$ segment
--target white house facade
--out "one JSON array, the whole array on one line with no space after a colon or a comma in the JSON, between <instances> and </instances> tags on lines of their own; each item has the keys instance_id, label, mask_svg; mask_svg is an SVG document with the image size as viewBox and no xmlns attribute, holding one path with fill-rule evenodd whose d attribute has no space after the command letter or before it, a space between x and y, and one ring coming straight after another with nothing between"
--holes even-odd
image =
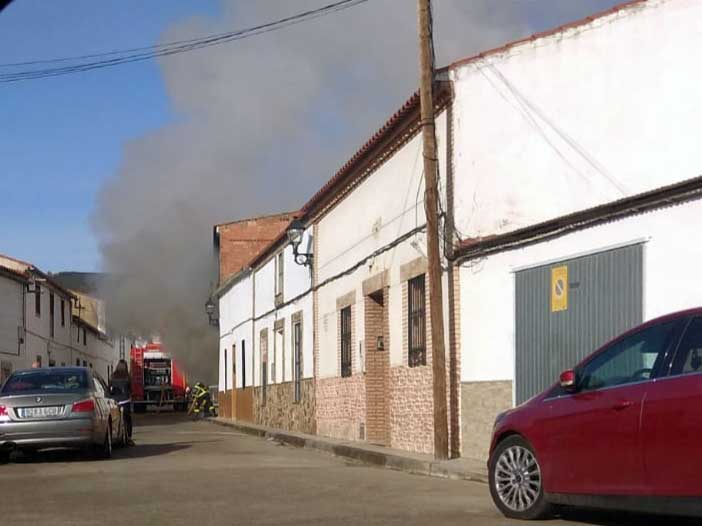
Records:
<instances>
[{"instance_id":1,"label":"white house facade","mask_svg":"<svg viewBox=\"0 0 702 526\"><path fill-rule=\"evenodd\" d=\"M694 93L702 73L690 64L689 50L702 45L699 26L702 4L689 0L654 0L625 4L606 13L454 64L448 71L454 87L453 125L455 198L454 216L458 233L465 240L460 261L460 309L463 455L485 459L495 414L525 400L555 382L560 371L575 365L579 360L622 331L665 312L702 304L702 290L696 288L692 262L699 256L692 240L698 203L687 199L697 194L695 178L701 173L702 153L694 138L702 113ZM601 204L617 202L617 206L600 208Z\"/></svg>"}]
</instances>

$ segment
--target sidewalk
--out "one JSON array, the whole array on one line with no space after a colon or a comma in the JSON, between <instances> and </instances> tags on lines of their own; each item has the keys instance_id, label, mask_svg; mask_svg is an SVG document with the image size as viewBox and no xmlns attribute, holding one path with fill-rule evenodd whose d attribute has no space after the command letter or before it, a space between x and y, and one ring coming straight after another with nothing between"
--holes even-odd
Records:
<instances>
[{"instance_id":1,"label":"sidewalk","mask_svg":"<svg viewBox=\"0 0 702 526\"><path fill-rule=\"evenodd\" d=\"M359 442L338 440L329 438L269 428L246 422L241 422L223 418L211 418L207 420L214 424L231 428L243 433L273 440L296 447L319 450L336 456L350 458L367 464L385 467L410 473L437 477L467 480L488 483L488 477L485 463L475 460L462 458L444 461L436 461L431 456Z\"/></svg>"}]
</instances>

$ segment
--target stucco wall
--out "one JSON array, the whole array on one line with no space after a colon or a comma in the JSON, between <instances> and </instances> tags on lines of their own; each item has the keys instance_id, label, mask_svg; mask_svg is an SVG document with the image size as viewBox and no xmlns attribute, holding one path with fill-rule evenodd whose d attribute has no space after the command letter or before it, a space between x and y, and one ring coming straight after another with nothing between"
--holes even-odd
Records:
<instances>
[{"instance_id":1,"label":"stucco wall","mask_svg":"<svg viewBox=\"0 0 702 526\"><path fill-rule=\"evenodd\" d=\"M476 261L466 263L461 269L461 302L462 382L514 380L514 361L515 329L514 323L515 295L514 271L523 267L543 264L613 247L617 245L644 240L644 320L670 312L702 305L702 291L693 285L699 278L698 262L702 252L698 245L689 241L697 237L697 221L702 213L702 200L650 212L574 233L529 247L498 254Z\"/></svg>"},{"instance_id":2,"label":"stucco wall","mask_svg":"<svg viewBox=\"0 0 702 526\"><path fill-rule=\"evenodd\" d=\"M702 45L699 21L702 16L702 3L691 0L652 0L567 31L531 41L455 68L451 75L455 83L454 129L456 189L455 196L457 226L466 238L502 232L698 175L702 158L695 132L702 118L702 107L698 103L697 87L702 80L702 70L691 65L690 51Z\"/></svg>"}]
</instances>

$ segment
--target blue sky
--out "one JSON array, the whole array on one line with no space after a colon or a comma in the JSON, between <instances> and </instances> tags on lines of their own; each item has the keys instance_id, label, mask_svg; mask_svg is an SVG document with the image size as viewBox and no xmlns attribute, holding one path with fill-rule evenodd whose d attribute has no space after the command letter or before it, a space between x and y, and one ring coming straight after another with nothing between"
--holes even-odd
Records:
<instances>
[{"instance_id":1,"label":"blue sky","mask_svg":"<svg viewBox=\"0 0 702 526\"><path fill-rule=\"evenodd\" d=\"M103 180L115 172L121 157L123 144L167 123L175 118L167 97L158 65L152 61L121 68L107 69L87 74L0 85L0 204L0 252L30 261L47 270L56 271L64 269L96 270L99 258L96 243L89 221L95 195ZM217 16L218 2L205 0L124 0L120 2L17 0L0 14L0 63L75 55L90 52L153 44L169 24L193 15Z\"/></svg>"},{"instance_id":2,"label":"blue sky","mask_svg":"<svg viewBox=\"0 0 702 526\"><path fill-rule=\"evenodd\" d=\"M158 179L158 168L142 173L144 162L133 162L134 155L125 155L125 147L136 144L177 144L170 135L179 133L175 124L195 115L211 113L202 128L213 136L192 148L198 164L192 167L187 156L163 163L165 173L186 165L191 172L218 173L238 154L230 143L217 145L231 130L210 125L221 112L227 127L241 117L231 107L231 94L236 84L246 84L243 94L270 89L260 72L243 79L226 76L222 70L248 58L250 68L284 68L295 52L308 58L322 85L348 86L365 112L357 122L342 112L334 111L341 89L315 101L311 135L300 138L316 145L329 143L330 166L340 166L345 160L339 152L350 152L366 138L411 90L401 82L414 78L414 0L377 1L358 9L359 20L371 25L375 8L393 14L400 5L406 17L394 25L412 45L399 40L394 49L391 37L384 42L387 54L394 58L393 68L384 71L364 92L346 78L332 55L315 71L318 49L313 37L328 24L343 24L354 17L324 20L289 33L257 39L199 56L201 62L171 59L167 86L162 67L153 61L81 74L0 85L0 253L27 260L48 271L100 269L102 259L92 225L99 190L116 174L126 180L133 167L133 176ZM232 0L224 7L219 0L70 0L16 0L0 14L0 63L76 55L155 44L174 24L188 35L200 35L268 20L329 2L304 0L299 3ZM612 6L617 0L498 0L437 0L438 9L449 11L449 4L475 24L486 26L485 35L472 37L476 28L461 31L461 23L453 23L454 59ZM259 169L276 173L275 164L293 163L298 144L283 137L262 164ZM250 206L246 213L268 212L255 207L290 207L284 198L262 206L242 180L233 187ZM294 204L321 184L319 179L290 179L291 189L298 188ZM271 107L258 108L264 113L301 104L296 100L285 100L285 92L274 86ZM379 73L371 67L366 73L361 65L374 60L361 50L355 60L358 78ZM311 43L289 52L287 45L299 43L309 30ZM135 197L132 207L148 206L151 195ZM190 200L196 209L212 197L205 193ZM115 208L125 217L134 211L122 200ZM208 218L201 230L206 234L213 219ZM197 139L203 130L196 128L189 137ZM356 52L355 40L344 44ZM337 36L356 39L356 33ZM234 219L229 212L221 220ZM132 200L122 192L119 199ZM151 143L143 139L155 136Z\"/></svg>"}]
</instances>

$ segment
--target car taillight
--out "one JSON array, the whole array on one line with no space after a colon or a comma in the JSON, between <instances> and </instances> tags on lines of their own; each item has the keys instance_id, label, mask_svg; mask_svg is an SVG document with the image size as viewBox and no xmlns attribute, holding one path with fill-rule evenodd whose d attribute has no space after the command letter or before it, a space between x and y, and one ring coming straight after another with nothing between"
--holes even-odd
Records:
<instances>
[{"instance_id":1,"label":"car taillight","mask_svg":"<svg viewBox=\"0 0 702 526\"><path fill-rule=\"evenodd\" d=\"M0 405L0 422L5 422L10 421L10 416L7 407L3 405Z\"/></svg>"},{"instance_id":2,"label":"car taillight","mask_svg":"<svg viewBox=\"0 0 702 526\"><path fill-rule=\"evenodd\" d=\"M93 412L95 408L95 404L93 399L87 399L79 402L75 402L72 407L72 412L74 413Z\"/></svg>"}]
</instances>

